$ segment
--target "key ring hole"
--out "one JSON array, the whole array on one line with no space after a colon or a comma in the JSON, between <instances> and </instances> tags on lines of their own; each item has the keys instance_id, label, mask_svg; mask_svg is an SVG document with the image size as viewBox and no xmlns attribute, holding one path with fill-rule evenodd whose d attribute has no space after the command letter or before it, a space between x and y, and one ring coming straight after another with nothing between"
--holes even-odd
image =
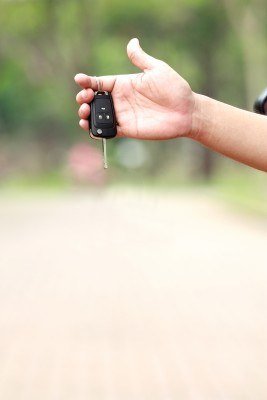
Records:
<instances>
[{"instance_id":1,"label":"key ring hole","mask_svg":"<svg viewBox=\"0 0 267 400\"><path fill-rule=\"evenodd\" d=\"M100 96L104 95L108 95L108 92L106 91L95 91L95 95L99 95Z\"/></svg>"}]
</instances>

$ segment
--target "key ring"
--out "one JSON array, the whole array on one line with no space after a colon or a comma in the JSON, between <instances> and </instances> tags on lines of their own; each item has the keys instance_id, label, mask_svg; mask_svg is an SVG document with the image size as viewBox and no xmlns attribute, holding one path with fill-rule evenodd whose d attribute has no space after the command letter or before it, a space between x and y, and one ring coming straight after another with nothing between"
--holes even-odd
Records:
<instances>
[{"instance_id":1,"label":"key ring","mask_svg":"<svg viewBox=\"0 0 267 400\"><path fill-rule=\"evenodd\" d=\"M103 89L103 83L101 79L95 76L96 81L97 85L97 91L102 91Z\"/></svg>"}]
</instances>

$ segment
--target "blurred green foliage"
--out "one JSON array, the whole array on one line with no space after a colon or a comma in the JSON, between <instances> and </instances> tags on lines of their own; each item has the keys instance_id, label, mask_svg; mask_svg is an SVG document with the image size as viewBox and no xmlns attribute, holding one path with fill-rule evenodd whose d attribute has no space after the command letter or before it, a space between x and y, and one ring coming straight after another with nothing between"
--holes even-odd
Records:
<instances>
[{"instance_id":1,"label":"blurred green foliage","mask_svg":"<svg viewBox=\"0 0 267 400\"><path fill-rule=\"evenodd\" d=\"M189 82L194 90L240 107L251 109L254 98L266 84L266 45L267 35L264 0L241 0L234 2L227 0L166 0L162 2L154 0L128 2L117 0L0 0L0 178L19 173L36 175L60 169L66 160L67 151L75 142L88 140L78 126L77 107L75 100L77 90L72 77L78 72L85 72L91 75L130 73L138 71L127 59L126 50L127 42L133 37L138 37L143 48L150 54L167 62ZM173 143L145 143L150 156L148 161L137 173L149 177L172 176L173 171L179 171L179 176L183 175L189 180L198 177L210 178L216 174L223 162L221 158L194 144L177 141ZM125 172L116 162L116 151L117 141L112 141L109 149L116 174L122 177Z\"/></svg>"}]
</instances>

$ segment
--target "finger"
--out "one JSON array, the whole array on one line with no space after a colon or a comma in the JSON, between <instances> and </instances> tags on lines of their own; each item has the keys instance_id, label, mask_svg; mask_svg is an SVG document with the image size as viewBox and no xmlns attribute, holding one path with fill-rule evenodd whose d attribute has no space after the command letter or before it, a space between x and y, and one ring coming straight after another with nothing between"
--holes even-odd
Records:
<instances>
[{"instance_id":1,"label":"finger","mask_svg":"<svg viewBox=\"0 0 267 400\"><path fill-rule=\"evenodd\" d=\"M78 114L81 119L88 119L88 118L90 114L90 106L86 103L84 103L84 105L83 103L79 109Z\"/></svg>"},{"instance_id":2,"label":"finger","mask_svg":"<svg viewBox=\"0 0 267 400\"><path fill-rule=\"evenodd\" d=\"M74 78L75 82L80 86L84 88L92 88L92 84L91 77L82 73L78 73L80 74L76 74Z\"/></svg>"},{"instance_id":3,"label":"finger","mask_svg":"<svg viewBox=\"0 0 267 400\"><path fill-rule=\"evenodd\" d=\"M76 99L77 103L81 105L84 103L89 103L93 100L94 96L94 91L91 89L84 89L77 94Z\"/></svg>"},{"instance_id":4,"label":"finger","mask_svg":"<svg viewBox=\"0 0 267 400\"><path fill-rule=\"evenodd\" d=\"M86 131L90 130L89 129L89 125L88 120L83 119L82 118L79 122L80 127Z\"/></svg>"},{"instance_id":5,"label":"finger","mask_svg":"<svg viewBox=\"0 0 267 400\"><path fill-rule=\"evenodd\" d=\"M129 58L133 64L139 68L144 71L147 70L151 70L160 66L163 62L151 56L144 52L140 46L139 41L137 38L133 38L135 39L131 39L127 46L127 53Z\"/></svg>"},{"instance_id":6,"label":"finger","mask_svg":"<svg viewBox=\"0 0 267 400\"><path fill-rule=\"evenodd\" d=\"M112 92L113 89L116 81L116 77L115 75L107 76L94 77L79 73L74 78L75 82L80 86L86 89L86 88L90 88L94 90L94 91L101 90L105 91Z\"/></svg>"}]
</instances>

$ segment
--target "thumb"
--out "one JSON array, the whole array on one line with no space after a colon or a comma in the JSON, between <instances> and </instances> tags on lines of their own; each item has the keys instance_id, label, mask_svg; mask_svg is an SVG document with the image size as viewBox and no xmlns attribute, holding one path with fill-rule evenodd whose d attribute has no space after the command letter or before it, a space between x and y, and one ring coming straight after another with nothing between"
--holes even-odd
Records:
<instances>
[{"instance_id":1,"label":"thumb","mask_svg":"<svg viewBox=\"0 0 267 400\"><path fill-rule=\"evenodd\" d=\"M132 39L131 39L127 46L127 53L129 58L133 64L142 70L150 70L155 68L159 66L160 61L154 58L143 51L139 44L139 40L136 38Z\"/></svg>"}]
</instances>

